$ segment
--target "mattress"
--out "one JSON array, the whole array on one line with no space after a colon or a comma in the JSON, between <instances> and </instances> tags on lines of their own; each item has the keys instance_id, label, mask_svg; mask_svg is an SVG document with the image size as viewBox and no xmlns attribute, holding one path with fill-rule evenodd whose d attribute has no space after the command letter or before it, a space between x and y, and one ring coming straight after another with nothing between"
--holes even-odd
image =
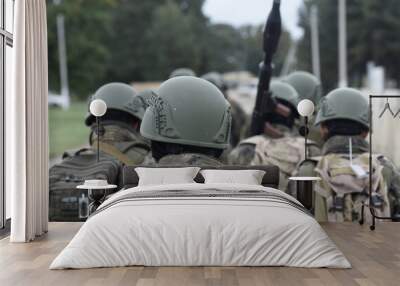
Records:
<instances>
[{"instance_id":1,"label":"mattress","mask_svg":"<svg viewBox=\"0 0 400 286\"><path fill-rule=\"evenodd\" d=\"M150 266L273 266L351 268L349 262L317 222L298 201L281 191L261 186L230 184L193 184L136 187L118 192L104 202L92 216L84 224L72 240L50 265L50 269L114 267L139 265Z\"/></svg>"}]
</instances>

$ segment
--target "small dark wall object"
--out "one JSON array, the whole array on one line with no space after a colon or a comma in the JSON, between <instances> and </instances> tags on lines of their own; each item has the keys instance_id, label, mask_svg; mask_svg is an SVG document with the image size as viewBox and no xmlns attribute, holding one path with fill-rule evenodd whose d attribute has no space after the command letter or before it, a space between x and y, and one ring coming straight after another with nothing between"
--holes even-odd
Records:
<instances>
[{"instance_id":1,"label":"small dark wall object","mask_svg":"<svg viewBox=\"0 0 400 286\"><path fill-rule=\"evenodd\" d=\"M305 208L312 212L313 212L313 181L298 181L296 182L297 186L297 199L303 204Z\"/></svg>"},{"instance_id":2,"label":"small dark wall object","mask_svg":"<svg viewBox=\"0 0 400 286\"><path fill-rule=\"evenodd\" d=\"M309 213L314 213L314 182L319 181L322 179L318 177L298 177L294 176L296 177L290 177L289 179L290 181L294 181L296 184L296 197L299 202L302 203L305 208L311 212Z\"/></svg>"},{"instance_id":3,"label":"small dark wall object","mask_svg":"<svg viewBox=\"0 0 400 286\"><path fill-rule=\"evenodd\" d=\"M99 144L100 140L100 118L96 116L96 123L97 129L96 127L97 141L97 163L99 163L100 159L100 148Z\"/></svg>"},{"instance_id":4,"label":"small dark wall object","mask_svg":"<svg viewBox=\"0 0 400 286\"><path fill-rule=\"evenodd\" d=\"M309 128L305 126L301 126L299 129L299 132L300 136L304 137L309 134Z\"/></svg>"}]
</instances>

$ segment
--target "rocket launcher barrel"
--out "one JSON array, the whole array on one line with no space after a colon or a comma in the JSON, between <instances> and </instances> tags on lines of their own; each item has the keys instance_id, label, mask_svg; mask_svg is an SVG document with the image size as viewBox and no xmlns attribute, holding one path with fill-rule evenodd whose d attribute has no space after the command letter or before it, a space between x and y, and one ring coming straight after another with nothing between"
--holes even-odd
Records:
<instances>
[{"instance_id":1,"label":"rocket launcher barrel","mask_svg":"<svg viewBox=\"0 0 400 286\"><path fill-rule=\"evenodd\" d=\"M280 0L274 0L272 8L267 20L263 36L263 43L264 59L260 66L259 77L259 81L257 89L257 94L255 106L253 112L250 132L252 136L263 133L264 127L265 116L270 113L277 113L286 116L290 116L290 110L283 105L276 102L272 97L269 88L272 72L272 59L276 51L278 46L282 28L280 12Z\"/></svg>"}]
</instances>

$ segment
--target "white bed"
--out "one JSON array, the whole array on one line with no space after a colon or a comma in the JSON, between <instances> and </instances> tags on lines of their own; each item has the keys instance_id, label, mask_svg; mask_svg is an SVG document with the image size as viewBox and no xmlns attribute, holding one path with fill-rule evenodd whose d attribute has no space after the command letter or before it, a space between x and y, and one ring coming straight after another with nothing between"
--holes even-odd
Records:
<instances>
[{"instance_id":1,"label":"white bed","mask_svg":"<svg viewBox=\"0 0 400 286\"><path fill-rule=\"evenodd\" d=\"M51 264L50 269L108 267L135 265L156 266L277 266L351 268L350 263L314 219L304 211L295 199L278 190L261 186L230 184L193 184L135 187L117 193L102 204L96 214L89 218L69 244ZM192 197L192 193L200 194Z\"/></svg>"}]
</instances>

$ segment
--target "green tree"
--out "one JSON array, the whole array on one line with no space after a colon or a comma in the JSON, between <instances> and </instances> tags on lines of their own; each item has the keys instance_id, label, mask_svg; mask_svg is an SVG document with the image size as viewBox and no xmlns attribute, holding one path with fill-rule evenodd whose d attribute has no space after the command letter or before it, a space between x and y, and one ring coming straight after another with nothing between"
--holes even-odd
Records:
<instances>
[{"instance_id":1,"label":"green tree","mask_svg":"<svg viewBox=\"0 0 400 286\"><path fill-rule=\"evenodd\" d=\"M210 25L208 34L206 52L207 53L206 62L208 70L215 70L220 72L224 72L234 70L241 70L245 68L244 65L245 50L243 41L240 32L231 25L223 24L216 24L214 25Z\"/></svg>"},{"instance_id":2,"label":"green tree","mask_svg":"<svg viewBox=\"0 0 400 286\"><path fill-rule=\"evenodd\" d=\"M107 46L107 42L110 36L112 19L110 11L115 7L115 0L100 0L92 1L76 0L74 1L64 1L58 6L53 4L53 1L48 1L47 11L48 15L48 43L49 65L49 85L51 90L59 90L59 69L57 35L56 18L58 13L63 13L65 20L65 29L69 79L70 88L73 94L83 99L95 90L104 79L107 71L107 65L110 54Z\"/></svg>"},{"instance_id":3,"label":"green tree","mask_svg":"<svg viewBox=\"0 0 400 286\"><path fill-rule=\"evenodd\" d=\"M369 61L373 61L377 64L385 67L387 76L392 79L396 80L398 85L400 78L400 72L398 68L400 61L398 54L400 47L400 39L397 34L400 28L400 6L397 0L387 0L383 1L375 0L346 0L347 38L348 58L347 56L349 84L356 87L362 85L362 80L366 72L366 66ZM319 33L321 60L321 72L322 82L326 91L337 87L338 75L337 58L338 54L337 1L325 0L309 0L305 2L305 7L300 10L300 26L304 28L305 33L299 44L298 57L299 69L311 70L311 57L309 17L308 12L311 5L317 5L319 12L318 18L319 22Z\"/></svg>"},{"instance_id":4,"label":"green tree","mask_svg":"<svg viewBox=\"0 0 400 286\"><path fill-rule=\"evenodd\" d=\"M49 0L48 7L49 78L51 90L59 90L59 75L56 24L56 14L63 13L65 20L70 90L83 100L105 82L120 81L128 83L135 81L165 80L172 70L178 67L188 67L194 69L199 75L214 70L222 72L247 69L257 74L259 63L262 59L262 25L237 28L226 24L211 24L201 9L205 0L98 0L94 1L84 0L64 0L61 5L56 6ZM284 31L274 63L276 67L275 71L279 74L291 40L288 33Z\"/></svg>"},{"instance_id":5,"label":"green tree","mask_svg":"<svg viewBox=\"0 0 400 286\"><path fill-rule=\"evenodd\" d=\"M143 74L146 79L154 79L161 80L166 79L172 70L178 67L188 67L198 71L200 60L200 49L196 43L200 40L196 36L193 24L194 20L192 14L188 13L184 14L180 7L177 3L168 0L164 5L160 6L154 11L152 23L146 33L145 41L150 44L146 51L148 58L152 59L143 69Z\"/></svg>"},{"instance_id":6,"label":"green tree","mask_svg":"<svg viewBox=\"0 0 400 286\"><path fill-rule=\"evenodd\" d=\"M127 82L134 80L140 81L146 79L143 73L146 68L150 68L154 61L151 57L152 55L148 53L149 45L145 38L146 33L152 22L152 18L154 10L165 2L164 0L149 0L143 1L121 0L117 0L116 8L112 11L113 15L112 34L109 40L109 48L112 52L111 56L108 63L108 79L113 80Z\"/></svg>"},{"instance_id":7,"label":"green tree","mask_svg":"<svg viewBox=\"0 0 400 286\"><path fill-rule=\"evenodd\" d=\"M190 47L187 54L190 54L193 49L202 50L202 38L207 20L202 11L203 0L148 0L144 1L118 0L118 4L116 8L113 12L113 35L109 42L110 48L113 52L109 62L109 69L108 78L124 82L159 79L166 74L165 70L161 71L155 71L155 65L158 65L157 60L161 58L161 65L171 67L173 61L177 60L175 67L187 62L186 59L173 58L165 59L160 55L165 49L164 44L174 45L167 50L171 52L175 46L184 46L187 41L185 38L193 38L195 34L197 38L192 41L192 45L196 45L198 47ZM173 37L178 42L176 45L170 42L163 42L159 39L164 39ZM187 27L178 27L177 22L181 18L184 22L180 26L187 25ZM191 63L187 66L197 68L196 63ZM182 33L172 35L173 30ZM197 58L192 61L202 61ZM173 16L169 19L166 15ZM165 24L165 26L159 25L161 23ZM195 56L199 57L201 53ZM188 56L183 55L184 58Z\"/></svg>"},{"instance_id":8,"label":"green tree","mask_svg":"<svg viewBox=\"0 0 400 286\"><path fill-rule=\"evenodd\" d=\"M307 4L300 11L300 25L304 30L304 35L298 46L297 55L298 69L303 70L312 71L311 40L310 23L310 19L309 15L310 7L314 4L318 5L319 36L320 52L321 78L325 92L337 87L338 69L337 65L338 41L337 33L338 35L337 21L338 17L337 10L337 1L323 0L312 0L305 2Z\"/></svg>"}]
</instances>

